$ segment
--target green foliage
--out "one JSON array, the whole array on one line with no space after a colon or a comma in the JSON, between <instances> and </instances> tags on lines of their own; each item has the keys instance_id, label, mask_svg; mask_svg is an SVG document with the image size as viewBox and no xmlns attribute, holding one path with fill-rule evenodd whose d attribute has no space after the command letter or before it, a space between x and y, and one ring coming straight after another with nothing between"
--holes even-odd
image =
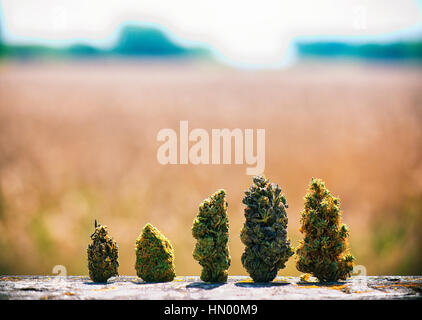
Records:
<instances>
[{"instance_id":1,"label":"green foliage","mask_svg":"<svg viewBox=\"0 0 422 320\"><path fill-rule=\"evenodd\" d=\"M227 203L224 198L226 194L224 190L217 190L210 198L203 201L199 207L199 212L197 217L194 221L192 229L192 233L197 242L193 254L194 259L203 267L200 278L206 282L226 282L231 261L228 248L228 232L229 230L227 212Z\"/></svg>"},{"instance_id":2,"label":"green foliage","mask_svg":"<svg viewBox=\"0 0 422 320\"><path fill-rule=\"evenodd\" d=\"M165 57L169 58L173 57L184 58L205 58L209 56L209 52L207 48L203 47L192 47L186 48L175 43L163 32L155 28L148 28L132 25L128 25L121 29L116 46L104 49L85 44L78 43L70 46L57 48L40 45L14 45L3 43L0 36L0 59L4 58L13 59L45 59L52 58L57 59L92 58L100 58L120 56L145 57Z\"/></svg>"},{"instance_id":3,"label":"green foliage","mask_svg":"<svg viewBox=\"0 0 422 320\"><path fill-rule=\"evenodd\" d=\"M116 243L108 233L107 226L98 225L96 220L95 223L95 232L91 235L92 243L88 247L87 251L88 255L88 266L90 278L95 282L106 282L110 277L118 275L118 248Z\"/></svg>"},{"instance_id":4,"label":"green foliage","mask_svg":"<svg viewBox=\"0 0 422 320\"><path fill-rule=\"evenodd\" d=\"M141 234L136 241L136 259L135 268L138 276L141 277L144 281L151 282L165 282L172 281L175 277L174 251L172 246L168 239L157 229L150 224L146 224Z\"/></svg>"},{"instance_id":5,"label":"green foliage","mask_svg":"<svg viewBox=\"0 0 422 320\"><path fill-rule=\"evenodd\" d=\"M253 178L253 185L245 192L245 196L242 202L247 206L245 209L245 216L246 220L241 231L241 240L246 247L241 259L243 265L252 278L256 282L268 282L273 280L276 276L278 271L284 267L288 259L292 256L294 252L287 237L287 225L288 221L286 209L288 207L285 196L281 193L281 189L278 185L269 183L269 180L262 176L257 176Z\"/></svg>"},{"instance_id":6,"label":"green foliage","mask_svg":"<svg viewBox=\"0 0 422 320\"><path fill-rule=\"evenodd\" d=\"M352 274L354 257L349 254L345 254L347 250L347 239L349 235L349 231L346 225L340 223L341 218L340 203L339 199L334 197L326 187L323 181L319 179L312 178L308 191L304 199L305 203L304 209L301 214L301 224L300 232L304 233L304 238L297 249L297 269L302 272L311 273L321 281L333 281L344 280Z\"/></svg>"}]
</instances>

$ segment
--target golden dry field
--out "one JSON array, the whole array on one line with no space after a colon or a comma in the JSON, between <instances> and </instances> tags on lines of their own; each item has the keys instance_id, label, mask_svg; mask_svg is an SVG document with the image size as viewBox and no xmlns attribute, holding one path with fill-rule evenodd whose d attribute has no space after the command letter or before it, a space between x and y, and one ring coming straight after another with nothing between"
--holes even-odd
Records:
<instances>
[{"instance_id":1,"label":"golden dry field","mask_svg":"<svg viewBox=\"0 0 422 320\"><path fill-rule=\"evenodd\" d=\"M109 61L87 62L3 63L0 68L0 274L52 274L53 265L65 265L69 274L88 274L86 250L94 227L94 219L107 226L120 247L120 275L135 275L135 241L146 222L150 222L169 238L175 250L177 275L199 275L200 267L192 257L194 242L190 229L201 201L221 187L228 193L230 228L231 275L247 275L240 262L244 246L240 241L239 232L244 221L242 200L243 192L251 183L251 176L246 175L247 165L161 165L157 160L157 150L161 144L155 137L161 128L179 129L179 120L188 120L190 129L249 128L266 130L266 176L281 186L288 200L289 235L294 246L300 241L300 213L308 184L312 176L322 178L330 190L341 199L344 221L351 229L350 246L358 264L366 266L369 275L386 274L422 274L422 69L418 67L379 66L347 64L303 64L284 70L262 71L236 70L213 65L176 62L170 63L142 63ZM293 256L279 275L298 275Z\"/></svg>"}]
</instances>

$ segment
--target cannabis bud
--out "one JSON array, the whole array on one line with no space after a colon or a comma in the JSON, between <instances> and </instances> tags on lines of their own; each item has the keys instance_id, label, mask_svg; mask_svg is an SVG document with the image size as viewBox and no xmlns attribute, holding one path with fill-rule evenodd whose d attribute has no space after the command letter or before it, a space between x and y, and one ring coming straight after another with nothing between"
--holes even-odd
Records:
<instances>
[{"instance_id":1,"label":"cannabis bud","mask_svg":"<svg viewBox=\"0 0 422 320\"><path fill-rule=\"evenodd\" d=\"M117 243L108 235L107 226L98 225L95 219L95 232L91 235L92 243L88 247L87 251L88 255L88 266L90 278L95 282L107 282L108 278L118 275L118 250Z\"/></svg>"},{"instance_id":2,"label":"cannabis bud","mask_svg":"<svg viewBox=\"0 0 422 320\"><path fill-rule=\"evenodd\" d=\"M228 247L228 232L229 230L227 212L227 203L224 198L226 194L224 190L217 190L210 198L203 201L199 207L199 212L193 224L192 231L193 236L197 241L193 254L194 259L197 260L202 267L201 278L204 282L227 282L228 270L230 266L231 260Z\"/></svg>"},{"instance_id":3,"label":"cannabis bud","mask_svg":"<svg viewBox=\"0 0 422 320\"><path fill-rule=\"evenodd\" d=\"M256 282L270 282L276 277L277 273L280 269L284 268L287 261L294 253L287 236L287 226L288 220L286 211L287 205L285 196L281 192L281 188L276 184L270 184L268 179L262 176L255 176L253 179L253 185L246 191L242 202L247 206L244 211L246 220L241 231L241 240L246 247L241 259L243 265L252 278Z\"/></svg>"},{"instance_id":4,"label":"cannabis bud","mask_svg":"<svg viewBox=\"0 0 422 320\"><path fill-rule=\"evenodd\" d=\"M311 273L321 281L336 281L340 279L344 280L351 275L353 268L353 256L349 254L345 255L346 248L349 231L345 224L340 224L341 213L339 199L334 197L326 187L323 181L319 179L312 178L308 191L304 199L305 201L304 210L302 211L300 232L304 234L304 238L297 249L297 269L302 272Z\"/></svg>"},{"instance_id":5,"label":"cannabis bud","mask_svg":"<svg viewBox=\"0 0 422 320\"><path fill-rule=\"evenodd\" d=\"M172 245L166 237L160 233L161 232L150 224L146 224L141 234L136 241L136 259L135 268L138 276L147 282L167 282L172 281L175 277L174 253Z\"/></svg>"}]
</instances>

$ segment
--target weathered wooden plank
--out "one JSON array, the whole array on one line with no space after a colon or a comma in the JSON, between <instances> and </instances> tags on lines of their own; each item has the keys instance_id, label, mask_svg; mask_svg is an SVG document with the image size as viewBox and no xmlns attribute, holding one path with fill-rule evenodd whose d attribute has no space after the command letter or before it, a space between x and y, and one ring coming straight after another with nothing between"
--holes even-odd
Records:
<instances>
[{"instance_id":1,"label":"weathered wooden plank","mask_svg":"<svg viewBox=\"0 0 422 320\"><path fill-rule=\"evenodd\" d=\"M422 299L422 276L373 276L369 277L355 276L344 282L324 284L316 282L304 282L296 277L278 277L271 283L253 283L248 276L230 276L228 282L224 284L212 284L204 283L196 276L177 277L174 281L166 283L147 283L136 277L128 276L120 276L109 279L108 284L93 283L87 276L69 276L65 277L57 276L0 276L0 299L178 299L220 299L224 300L281 299Z\"/></svg>"}]
</instances>

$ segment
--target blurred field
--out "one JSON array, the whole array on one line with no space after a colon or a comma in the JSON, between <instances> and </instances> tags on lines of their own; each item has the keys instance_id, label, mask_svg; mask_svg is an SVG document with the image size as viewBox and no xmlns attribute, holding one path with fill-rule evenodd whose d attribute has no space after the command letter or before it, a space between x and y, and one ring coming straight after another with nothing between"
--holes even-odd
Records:
<instances>
[{"instance_id":1,"label":"blurred field","mask_svg":"<svg viewBox=\"0 0 422 320\"><path fill-rule=\"evenodd\" d=\"M51 274L54 265L65 265L69 274L87 274L86 253L95 218L108 226L120 249L120 274L135 275L134 243L143 226L150 221L174 243L177 275L198 275L201 267L192 258L193 242L191 227L200 202L220 187L228 192L232 263L230 275L246 275L240 261L243 248L238 235L244 220L241 198L252 181L245 173L246 165L185 165L163 166L156 159L158 131L164 127L178 130L179 120L189 120L189 128L266 128L266 176L281 185L289 204L289 235L295 247L302 236L298 233L300 213L307 186L312 176L323 178L329 189L341 199L344 220L351 229L350 246L358 264L365 265L369 274L422 274L422 81L422 68L343 65L301 65L285 71L237 71L216 66L178 63L76 62L71 64L53 63L0 64L0 274ZM297 275L293 257L279 275Z\"/></svg>"}]
</instances>

